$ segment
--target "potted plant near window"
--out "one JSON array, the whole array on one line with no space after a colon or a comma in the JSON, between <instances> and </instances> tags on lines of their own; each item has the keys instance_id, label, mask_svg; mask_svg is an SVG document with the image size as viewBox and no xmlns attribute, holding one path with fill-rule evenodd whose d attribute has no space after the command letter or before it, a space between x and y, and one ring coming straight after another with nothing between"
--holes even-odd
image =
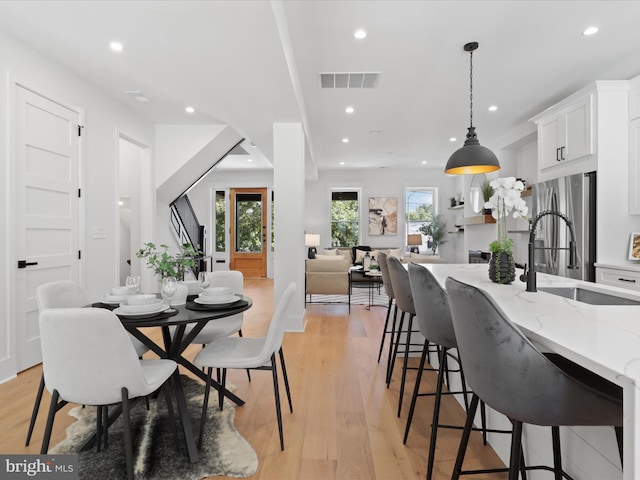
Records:
<instances>
[{"instance_id":1,"label":"potted plant near window","mask_svg":"<svg viewBox=\"0 0 640 480\"><path fill-rule=\"evenodd\" d=\"M140 249L136 254L137 257L146 260L148 268L152 269L160 281L166 277L174 277L178 282L178 290L171 299L171 305L180 305L185 303L188 292L188 287L184 283L185 275L197 265L196 256L203 254L200 250L189 244L185 244L181 245L179 254L174 255L169 253L169 247L163 244L156 246L152 241L144 244L144 248Z\"/></svg>"},{"instance_id":2,"label":"potted plant near window","mask_svg":"<svg viewBox=\"0 0 640 480\"><path fill-rule=\"evenodd\" d=\"M441 214L433 216L430 222L422 225L418 230L431 238L430 243L434 254L436 254L438 246L445 243L444 237L446 236L446 222Z\"/></svg>"}]
</instances>

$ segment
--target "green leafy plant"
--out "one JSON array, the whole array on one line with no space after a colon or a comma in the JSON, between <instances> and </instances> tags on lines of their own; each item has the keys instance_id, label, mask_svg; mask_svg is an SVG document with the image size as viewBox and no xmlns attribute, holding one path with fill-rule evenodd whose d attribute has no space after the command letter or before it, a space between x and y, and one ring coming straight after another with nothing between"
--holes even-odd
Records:
<instances>
[{"instance_id":1,"label":"green leafy plant","mask_svg":"<svg viewBox=\"0 0 640 480\"><path fill-rule=\"evenodd\" d=\"M445 237L447 233L446 228L447 225L443 215L439 214L434 216L433 216L430 222L422 225L419 229L421 233L431 237L431 245L434 253L436 252L439 245L446 243Z\"/></svg>"},{"instance_id":2,"label":"green leafy plant","mask_svg":"<svg viewBox=\"0 0 640 480\"><path fill-rule=\"evenodd\" d=\"M161 278L168 277L174 277L179 280L184 280L185 275L189 269L193 269L197 264L196 256L203 254L200 250L189 244L183 244L180 248L180 253L174 256L168 252L169 246L162 244L157 247L153 242L144 243L144 248L140 249L136 254L137 258L146 259L147 263L147 267L153 270L155 275Z\"/></svg>"},{"instance_id":3,"label":"green leafy plant","mask_svg":"<svg viewBox=\"0 0 640 480\"><path fill-rule=\"evenodd\" d=\"M493 196L494 192L493 188L488 180L485 180L481 185L481 190L483 197L483 199L485 203L489 201L489 199Z\"/></svg>"},{"instance_id":4,"label":"green leafy plant","mask_svg":"<svg viewBox=\"0 0 640 480\"><path fill-rule=\"evenodd\" d=\"M503 240L495 240L490 243L490 252L495 253L506 252L511 253L513 249L513 243L512 239L508 238Z\"/></svg>"}]
</instances>

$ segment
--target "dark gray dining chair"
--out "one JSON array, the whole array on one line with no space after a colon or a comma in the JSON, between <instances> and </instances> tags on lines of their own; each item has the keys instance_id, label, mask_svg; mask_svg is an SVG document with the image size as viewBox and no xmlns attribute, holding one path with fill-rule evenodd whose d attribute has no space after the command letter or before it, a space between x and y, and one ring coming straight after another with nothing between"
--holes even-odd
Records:
<instances>
[{"instance_id":1,"label":"dark gray dining chair","mask_svg":"<svg viewBox=\"0 0 640 480\"><path fill-rule=\"evenodd\" d=\"M614 426L621 458L622 454L622 388L559 356L546 356L536 348L486 292L449 277L446 284L454 328L465 376L473 394L452 478L457 479L460 474L475 412L480 399L492 408L508 417L513 422L509 476L510 480L517 480L522 453L521 440L523 423L552 427L552 437L554 465L530 467L526 469L543 469L553 471L557 479L566 475L561 466L559 426Z\"/></svg>"}]
</instances>

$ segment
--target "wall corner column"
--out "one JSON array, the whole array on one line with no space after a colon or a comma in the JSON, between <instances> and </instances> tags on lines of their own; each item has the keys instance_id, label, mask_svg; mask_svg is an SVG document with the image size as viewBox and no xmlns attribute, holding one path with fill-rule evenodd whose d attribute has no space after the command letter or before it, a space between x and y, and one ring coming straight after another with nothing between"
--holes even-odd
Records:
<instances>
[{"instance_id":1,"label":"wall corner column","mask_svg":"<svg viewBox=\"0 0 640 480\"><path fill-rule=\"evenodd\" d=\"M305 266L304 231L305 167L305 141L302 123L274 123L273 129L274 191L275 199L274 226L275 234L274 267L274 305L278 303L289 283L294 282L297 287L297 294L294 299L294 305L286 324L286 331L304 331L305 326L304 313Z\"/></svg>"}]
</instances>

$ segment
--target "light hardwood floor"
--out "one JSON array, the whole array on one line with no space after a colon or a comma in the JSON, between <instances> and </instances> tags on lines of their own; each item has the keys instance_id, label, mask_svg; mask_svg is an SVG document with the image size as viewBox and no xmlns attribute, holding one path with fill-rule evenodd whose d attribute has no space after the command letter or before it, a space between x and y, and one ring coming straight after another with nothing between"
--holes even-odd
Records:
<instances>
[{"instance_id":1,"label":"light hardwood floor","mask_svg":"<svg viewBox=\"0 0 640 480\"><path fill-rule=\"evenodd\" d=\"M283 414L285 450L280 452L270 372L255 371L249 384L245 371L229 371L228 380L237 386L236 393L247 402L236 410L235 426L257 452L260 466L252 479L313 479L324 480L339 479L388 480L425 478L433 397L419 398L407 445L402 443L415 372L409 372L402 417L397 417L398 390L400 379L398 363L390 389L384 382L386 349L379 365L377 355L387 308L374 307L370 311L359 305L352 305L350 316L346 305L328 305L314 304L307 307L305 333L285 333L284 350L292 392L294 413L290 415L283 395ZM42 369L38 366L21 373L18 378L0 386L0 453L38 453L49 400L48 394L44 399L31 445L25 448L24 442L30 414ZM271 280L245 279L245 293L253 299L254 305L245 315L244 336L260 336L265 333L273 310L273 285ZM434 479L450 479L460 436L460 431L440 429ZM467 454L466 469L502 467L502 463L489 446L483 446L480 436L474 433ZM442 423L463 425L465 415L456 401L445 397L442 408ZM63 439L71 417L58 413L51 445ZM435 374L424 372L422 391L434 391ZM467 476L479 480L507 478L505 474Z\"/></svg>"}]
</instances>

